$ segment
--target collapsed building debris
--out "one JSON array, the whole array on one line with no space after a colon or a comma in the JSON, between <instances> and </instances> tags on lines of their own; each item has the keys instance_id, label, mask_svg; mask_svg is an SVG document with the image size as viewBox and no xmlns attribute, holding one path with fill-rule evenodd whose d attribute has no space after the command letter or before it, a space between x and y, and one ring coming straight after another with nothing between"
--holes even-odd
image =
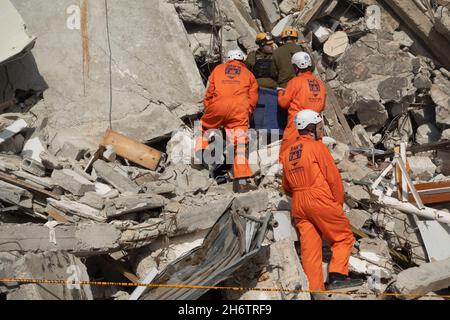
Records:
<instances>
[{"instance_id":1,"label":"collapsed building debris","mask_svg":"<svg viewBox=\"0 0 450 320\"><path fill-rule=\"evenodd\" d=\"M4 277L3 275L15 274L19 279L33 279L66 278L68 274L73 276L73 282L82 281L89 281L89 276L85 265L76 257L64 251L58 251L52 252L48 251L43 253L28 253L19 258L2 271L0 269L0 277ZM49 284L28 284L10 283L6 285L8 290L7 299L10 300L93 300L93 295L90 286L80 286L78 287L74 284L70 290L62 286L56 286ZM0 283L0 293L2 288Z\"/></svg>"},{"instance_id":2,"label":"collapsed building debris","mask_svg":"<svg viewBox=\"0 0 450 320\"><path fill-rule=\"evenodd\" d=\"M450 170L449 132L450 92L448 7L440 3L422 7L421 2L348 0L272 1L149 1L139 0L134 7L116 2L108 10L100 3L84 1L80 19L69 14L71 1L59 1L57 5L39 1L40 10L29 10L39 5L30 0L13 0L0 3L0 31L9 42L0 45L0 262L0 277L67 279L67 266L79 266L81 280L100 279L150 283L218 285L305 290L309 285L299 258L298 236L291 221L289 199L280 193L279 141L270 141L249 152L259 190L235 196L226 167L198 170L190 164L194 139L192 121L199 118L206 80L213 67L222 61L225 50L240 47L248 52L255 48L255 35L264 29L279 37L284 26L299 27L303 46L309 50L316 63L318 76L326 83L328 95L324 114L328 146L342 175L345 188L345 211L357 240L349 262L351 274L367 282L345 299L370 299L368 293L390 291L392 282L397 293L422 295L448 288L448 247L449 236ZM8 299L188 299L209 298L207 290L156 288L152 290L113 287L103 290L86 286L74 291L48 285L0 284L0 292ZM308 293L262 292L221 292L222 299L318 299ZM401 173L396 165L384 174L401 143L409 143L403 158L406 172ZM375 4L380 10L380 25L374 24L368 9ZM340 299L344 296L327 294L319 299ZM324 254L323 267L326 275L329 255ZM26 34L19 12L27 23Z\"/></svg>"}]
</instances>

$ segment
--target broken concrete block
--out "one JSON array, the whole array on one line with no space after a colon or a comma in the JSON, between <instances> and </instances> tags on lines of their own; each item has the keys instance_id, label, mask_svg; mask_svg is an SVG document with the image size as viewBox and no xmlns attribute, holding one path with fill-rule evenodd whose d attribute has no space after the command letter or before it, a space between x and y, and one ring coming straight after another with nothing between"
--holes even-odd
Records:
<instances>
[{"instance_id":1,"label":"broken concrete block","mask_svg":"<svg viewBox=\"0 0 450 320\"><path fill-rule=\"evenodd\" d=\"M256 33L257 27L252 18L244 9L244 5L240 2L233 0L224 0L219 2L220 9L222 12L231 23L227 25L231 25L234 32L236 34L240 44L248 50L256 49L257 47L255 43ZM236 41L231 41L227 43L224 29L224 37L225 43L224 45L227 50L232 48L236 48Z\"/></svg>"},{"instance_id":2,"label":"broken concrete block","mask_svg":"<svg viewBox=\"0 0 450 320\"><path fill-rule=\"evenodd\" d=\"M332 155L334 159L336 164L337 164L344 160L344 159L348 159L350 153L350 149L348 145L343 143L337 142L331 150L330 150Z\"/></svg>"},{"instance_id":3,"label":"broken concrete block","mask_svg":"<svg viewBox=\"0 0 450 320\"><path fill-rule=\"evenodd\" d=\"M32 159L38 162L42 162L40 157L41 153L46 152L46 149L41 141L39 137L34 137L25 142L22 152L22 157Z\"/></svg>"},{"instance_id":4,"label":"broken concrete block","mask_svg":"<svg viewBox=\"0 0 450 320\"><path fill-rule=\"evenodd\" d=\"M446 288L450 286L450 259L446 259L446 260L428 263L420 266L407 269L400 272L397 277L397 280L394 286L399 293L424 295L430 292ZM415 297L401 297L405 299L412 299Z\"/></svg>"},{"instance_id":5,"label":"broken concrete block","mask_svg":"<svg viewBox=\"0 0 450 320\"><path fill-rule=\"evenodd\" d=\"M188 203L180 205L177 203L174 204L180 208L176 210L178 213L176 216L176 227L177 225L176 235L187 234L201 230L210 229L221 215L229 208L234 198L231 194L226 196L223 196L218 199L213 196L208 196L189 199Z\"/></svg>"},{"instance_id":6,"label":"broken concrete block","mask_svg":"<svg viewBox=\"0 0 450 320\"><path fill-rule=\"evenodd\" d=\"M367 168L364 169L347 159L345 159L338 164L337 165L339 170L343 172L347 172L350 176L351 180L360 180L362 179L369 173Z\"/></svg>"},{"instance_id":7,"label":"broken concrete block","mask_svg":"<svg viewBox=\"0 0 450 320\"><path fill-rule=\"evenodd\" d=\"M432 83L428 75L427 75L420 73L415 78L413 84L417 89L430 89L432 85Z\"/></svg>"},{"instance_id":8,"label":"broken concrete block","mask_svg":"<svg viewBox=\"0 0 450 320\"><path fill-rule=\"evenodd\" d=\"M138 187L135 183L125 176L117 171L114 166L109 164L102 160L97 160L93 165L94 168L99 177L103 180L117 189L122 193L127 192L138 193Z\"/></svg>"},{"instance_id":9,"label":"broken concrete block","mask_svg":"<svg viewBox=\"0 0 450 320\"><path fill-rule=\"evenodd\" d=\"M357 110L356 112L359 120L364 127L378 128L382 128L388 120L388 113L384 106L378 101L374 100L367 100L363 99L356 102L356 106Z\"/></svg>"},{"instance_id":10,"label":"broken concrete block","mask_svg":"<svg viewBox=\"0 0 450 320\"><path fill-rule=\"evenodd\" d=\"M319 43L323 43L328 40L328 39L331 35L333 32L332 30L319 24L318 22L313 22L310 27L315 37L319 42Z\"/></svg>"},{"instance_id":11,"label":"broken concrete block","mask_svg":"<svg viewBox=\"0 0 450 320\"><path fill-rule=\"evenodd\" d=\"M26 190L5 182L0 181L0 199L8 203L17 205L26 208L32 208L32 202L33 196L30 192Z\"/></svg>"},{"instance_id":12,"label":"broken concrete block","mask_svg":"<svg viewBox=\"0 0 450 320\"><path fill-rule=\"evenodd\" d=\"M337 59L344 54L349 46L350 42L347 33L343 31L338 31L330 36L328 40L324 43L323 49L324 53L330 58L334 60Z\"/></svg>"},{"instance_id":13,"label":"broken concrete block","mask_svg":"<svg viewBox=\"0 0 450 320\"><path fill-rule=\"evenodd\" d=\"M174 184L163 181L151 181L153 182L144 183L142 186L146 193L155 194L167 194L174 193L176 189L175 185Z\"/></svg>"},{"instance_id":14,"label":"broken concrete block","mask_svg":"<svg viewBox=\"0 0 450 320\"><path fill-rule=\"evenodd\" d=\"M377 239L364 238L359 240L359 256L368 261L385 268L389 268L391 259L390 257L388 244L385 240Z\"/></svg>"},{"instance_id":15,"label":"broken concrete block","mask_svg":"<svg viewBox=\"0 0 450 320\"><path fill-rule=\"evenodd\" d=\"M0 252L6 252L15 251L26 252L31 251L36 252L40 252L60 250L67 251L78 256L85 256L91 254L99 254L111 252L117 250L119 246L118 242L121 235L120 231L114 226L109 224L91 223L81 223L74 225L59 225L54 228L55 233L53 237L49 228L45 226L36 224L0 224Z\"/></svg>"},{"instance_id":16,"label":"broken concrete block","mask_svg":"<svg viewBox=\"0 0 450 320\"><path fill-rule=\"evenodd\" d=\"M45 177L46 173L46 170L44 166L39 162L32 159L26 158L22 161L21 169L24 171L32 174L39 177Z\"/></svg>"},{"instance_id":17,"label":"broken concrete block","mask_svg":"<svg viewBox=\"0 0 450 320\"><path fill-rule=\"evenodd\" d=\"M266 31L267 30L271 30L280 19L281 18L280 11L277 1L267 0L261 0L256 2L256 5L263 24Z\"/></svg>"},{"instance_id":18,"label":"broken concrete block","mask_svg":"<svg viewBox=\"0 0 450 320\"><path fill-rule=\"evenodd\" d=\"M298 4L299 4L298 0L282 0L280 4L279 5L280 10L283 14L287 15L299 9Z\"/></svg>"},{"instance_id":19,"label":"broken concrete block","mask_svg":"<svg viewBox=\"0 0 450 320\"><path fill-rule=\"evenodd\" d=\"M411 47L414 43L414 42L408 35L408 34L403 31L394 31L393 36L394 41L398 42L402 46L407 47Z\"/></svg>"},{"instance_id":20,"label":"broken concrete block","mask_svg":"<svg viewBox=\"0 0 450 320\"><path fill-rule=\"evenodd\" d=\"M441 136L442 140L450 140L450 129L445 129L447 130L442 131L442 135Z\"/></svg>"},{"instance_id":21,"label":"broken concrete block","mask_svg":"<svg viewBox=\"0 0 450 320\"><path fill-rule=\"evenodd\" d=\"M433 101L436 105L436 123L445 125L450 123L450 81L443 76L439 72L433 81L434 82L431 88L430 94Z\"/></svg>"},{"instance_id":22,"label":"broken concrete block","mask_svg":"<svg viewBox=\"0 0 450 320\"><path fill-rule=\"evenodd\" d=\"M361 146L366 147L372 148L373 146L373 141L372 143L371 137L367 132L362 125L358 124L359 125L354 126L352 130L352 133L355 139Z\"/></svg>"},{"instance_id":23,"label":"broken concrete block","mask_svg":"<svg viewBox=\"0 0 450 320\"><path fill-rule=\"evenodd\" d=\"M117 155L114 150L114 147L110 145L108 145L102 156L106 161L110 162L114 162L116 160L117 156Z\"/></svg>"},{"instance_id":24,"label":"broken concrete block","mask_svg":"<svg viewBox=\"0 0 450 320\"><path fill-rule=\"evenodd\" d=\"M413 156L412 157L408 157L408 162L409 162L412 173L412 178L415 179L419 179L425 181L432 179L436 171L436 165L432 162L430 158L427 157Z\"/></svg>"},{"instance_id":25,"label":"broken concrete block","mask_svg":"<svg viewBox=\"0 0 450 320\"><path fill-rule=\"evenodd\" d=\"M358 274L369 275L376 275L381 279L388 279L392 278L392 272L385 268L380 267L369 262L352 256L350 256L349 261L349 269L350 271Z\"/></svg>"},{"instance_id":26,"label":"broken concrete block","mask_svg":"<svg viewBox=\"0 0 450 320\"><path fill-rule=\"evenodd\" d=\"M66 252L57 251L55 252L33 253L28 253L18 260L4 273L3 277L25 279L44 279L55 280L68 279L75 282L82 281L89 281L89 277L86 266L76 257ZM93 296L89 285L78 286L72 285L69 290L68 285L38 284L20 284L7 295L7 300L93 300Z\"/></svg>"},{"instance_id":27,"label":"broken concrete block","mask_svg":"<svg viewBox=\"0 0 450 320\"><path fill-rule=\"evenodd\" d=\"M63 166L58 159L47 151L40 153L40 157L41 161L45 168L50 169L48 170L61 169L63 168Z\"/></svg>"},{"instance_id":28,"label":"broken concrete block","mask_svg":"<svg viewBox=\"0 0 450 320\"><path fill-rule=\"evenodd\" d=\"M293 236L297 237L296 231L294 229L292 224L292 220L290 211L278 211L273 213L273 217L274 219L277 223L276 228L274 225L273 229L274 237L275 241L280 241L286 239L291 239L295 237Z\"/></svg>"},{"instance_id":29,"label":"broken concrete block","mask_svg":"<svg viewBox=\"0 0 450 320\"><path fill-rule=\"evenodd\" d=\"M434 159L436 162L436 163L438 166L441 173L447 176L450 175L450 152L443 150L438 150Z\"/></svg>"},{"instance_id":30,"label":"broken concrete block","mask_svg":"<svg viewBox=\"0 0 450 320\"><path fill-rule=\"evenodd\" d=\"M121 196L115 199L110 199L106 200L105 205L105 213L108 218L115 218L126 214L140 212L148 210L157 209L164 207L167 201L164 197L157 195L131 195L129 196Z\"/></svg>"},{"instance_id":31,"label":"broken concrete block","mask_svg":"<svg viewBox=\"0 0 450 320\"><path fill-rule=\"evenodd\" d=\"M249 208L249 212L254 212L254 213L266 211L269 207L268 192L264 190L258 190L244 194L236 195L232 207L234 209L240 209Z\"/></svg>"},{"instance_id":32,"label":"broken concrete block","mask_svg":"<svg viewBox=\"0 0 450 320\"><path fill-rule=\"evenodd\" d=\"M439 130L433 124L429 123L422 125L418 127L416 135L416 142L420 144L426 144L439 141L441 134Z\"/></svg>"},{"instance_id":33,"label":"broken concrete block","mask_svg":"<svg viewBox=\"0 0 450 320\"><path fill-rule=\"evenodd\" d=\"M191 193L206 192L209 188L217 183L212 179L210 179L208 171L203 170L201 171L193 169L190 165L179 164L177 165L171 166L161 175L160 179L166 181L170 182L176 186L176 195L183 195L187 193Z\"/></svg>"},{"instance_id":34,"label":"broken concrete block","mask_svg":"<svg viewBox=\"0 0 450 320\"><path fill-rule=\"evenodd\" d=\"M213 16L212 9L207 6L201 2L184 2L178 3L178 2L174 4L178 14L180 18L183 22L198 25L204 25L209 26L213 24Z\"/></svg>"},{"instance_id":35,"label":"broken concrete block","mask_svg":"<svg viewBox=\"0 0 450 320\"><path fill-rule=\"evenodd\" d=\"M256 288L271 288L275 287L292 288L296 288L299 290L307 290L309 284L295 247L294 242L288 239L277 242L269 246L264 247L261 258L249 264L240 270L230 279L225 282L227 286L252 286ZM298 293L294 292L256 291L249 291L243 292L229 290L225 292L227 299L238 300L311 300L311 294L306 292ZM253 279L258 278L257 282Z\"/></svg>"},{"instance_id":36,"label":"broken concrete block","mask_svg":"<svg viewBox=\"0 0 450 320\"><path fill-rule=\"evenodd\" d=\"M9 158L4 157L0 159L0 170L7 173L17 171L21 170L20 169L20 167L21 161L11 161L11 159Z\"/></svg>"},{"instance_id":37,"label":"broken concrete block","mask_svg":"<svg viewBox=\"0 0 450 320\"><path fill-rule=\"evenodd\" d=\"M368 165L369 161L367 157L368 156L366 156L362 154L358 154L353 157L353 161L359 166L362 167L366 167Z\"/></svg>"},{"instance_id":38,"label":"broken concrete block","mask_svg":"<svg viewBox=\"0 0 450 320\"><path fill-rule=\"evenodd\" d=\"M168 162L175 164L190 164L192 156L192 150L194 150L195 143L193 133L187 129L182 128L172 135L171 139L168 143L166 148L168 156ZM210 38L210 36L207 37Z\"/></svg>"},{"instance_id":39,"label":"broken concrete block","mask_svg":"<svg viewBox=\"0 0 450 320\"><path fill-rule=\"evenodd\" d=\"M0 146L0 152L5 153L16 154L20 154L23 148L25 140L24 136L22 134L18 134L13 137L2 144Z\"/></svg>"},{"instance_id":40,"label":"broken concrete block","mask_svg":"<svg viewBox=\"0 0 450 320\"><path fill-rule=\"evenodd\" d=\"M66 199L57 200L49 198L47 201L50 206L58 210L63 212L68 215L74 215L82 218L87 219L93 220L99 222L106 222L107 218L103 212L92 207L78 202L66 200Z\"/></svg>"},{"instance_id":41,"label":"broken concrete block","mask_svg":"<svg viewBox=\"0 0 450 320\"><path fill-rule=\"evenodd\" d=\"M411 87L411 79L407 77L392 77L380 82L378 87L378 91L382 100L385 102L401 102L405 97L414 93L415 89Z\"/></svg>"},{"instance_id":42,"label":"broken concrete block","mask_svg":"<svg viewBox=\"0 0 450 320\"><path fill-rule=\"evenodd\" d=\"M351 209L345 212L350 222L351 226L352 226L356 229L361 229L364 225L367 220L371 219L371 214L364 210L355 209Z\"/></svg>"},{"instance_id":43,"label":"broken concrete block","mask_svg":"<svg viewBox=\"0 0 450 320\"><path fill-rule=\"evenodd\" d=\"M359 201L370 200L370 194L363 186L357 185L352 185L352 186L345 188L345 193L350 197L355 200L359 202Z\"/></svg>"},{"instance_id":44,"label":"broken concrete block","mask_svg":"<svg viewBox=\"0 0 450 320\"><path fill-rule=\"evenodd\" d=\"M95 185L91 182L82 176L78 174L72 170L66 169L61 170L54 170L51 177L54 182L61 187L74 195L79 196L83 196L86 192L95 191Z\"/></svg>"},{"instance_id":45,"label":"broken concrete block","mask_svg":"<svg viewBox=\"0 0 450 320\"><path fill-rule=\"evenodd\" d=\"M159 237L163 234L167 234L164 232L165 225L163 219L148 219L145 223L123 229L121 238L119 242L122 248L126 250L141 248L147 246L153 242ZM119 221L115 220L114 222L116 223Z\"/></svg>"},{"instance_id":46,"label":"broken concrete block","mask_svg":"<svg viewBox=\"0 0 450 320\"><path fill-rule=\"evenodd\" d=\"M102 210L104 208L105 202L104 198L101 196L96 192L88 192L82 197L77 201L81 203L89 206L98 210Z\"/></svg>"},{"instance_id":47,"label":"broken concrete block","mask_svg":"<svg viewBox=\"0 0 450 320\"><path fill-rule=\"evenodd\" d=\"M447 2L447 7L443 6L439 6L435 13L435 26L434 24L435 29L450 41L450 11L448 7L448 3Z\"/></svg>"},{"instance_id":48,"label":"broken concrete block","mask_svg":"<svg viewBox=\"0 0 450 320\"><path fill-rule=\"evenodd\" d=\"M15 135L22 131L23 130L28 127L28 125L26 121L22 119L19 119L9 126L4 130L0 133L0 144L1 144L10 139Z\"/></svg>"},{"instance_id":49,"label":"broken concrete block","mask_svg":"<svg viewBox=\"0 0 450 320\"><path fill-rule=\"evenodd\" d=\"M70 159L77 161L78 161L84 158L84 154L88 151L87 150L76 146L70 142L66 142L59 151L56 155L63 158Z\"/></svg>"}]
</instances>

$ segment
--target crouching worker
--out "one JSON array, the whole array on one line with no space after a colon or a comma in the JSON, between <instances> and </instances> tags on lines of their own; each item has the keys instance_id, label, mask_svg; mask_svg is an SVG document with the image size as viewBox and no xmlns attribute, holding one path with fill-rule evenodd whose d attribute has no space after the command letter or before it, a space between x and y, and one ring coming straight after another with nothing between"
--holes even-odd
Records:
<instances>
[{"instance_id":1,"label":"crouching worker","mask_svg":"<svg viewBox=\"0 0 450 320\"><path fill-rule=\"evenodd\" d=\"M295 116L295 125L300 135L284 155L283 160L284 171L283 176L283 187L286 192L292 195L292 214L298 231L300 235L301 249L301 261L310 285L310 290L325 290L322 268L322 237L330 243L332 252L332 257L329 267L329 279L326 289L331 290L358 286L362 284L362 280L348 278L349 271L348 266L350 254L355 240L351 230L349 221L343 210L344 198L344 193L342 180L331 153L321 141L323 134L323 122L320 114L312 110L303 110Z\"/></svg>"},{"instance_id":2,"label":"crouching worker","mask_svg":"<svg viewBox=\"0 0 450 320\"><path fill-rule=\"evenodd\" d=\"M206 130L225 128L227 138L234 146L234 160L233 171L234 181L233 186L234 192L243 193L256 189L256 187L249 182L249 178L253 175L248 160L248 133L249 119L251 115L255 110L258 98L258 84L253 74L249 71L244 63L245 55L240 49L229 51L227 62L216 67L213 71L209 78L209 86L204 101L204 116L200 119L202 135L196 139L196 163L203 160L203 151L207 149L209 143L207 138L203 134Z\"/></svg>"}]
</instances>

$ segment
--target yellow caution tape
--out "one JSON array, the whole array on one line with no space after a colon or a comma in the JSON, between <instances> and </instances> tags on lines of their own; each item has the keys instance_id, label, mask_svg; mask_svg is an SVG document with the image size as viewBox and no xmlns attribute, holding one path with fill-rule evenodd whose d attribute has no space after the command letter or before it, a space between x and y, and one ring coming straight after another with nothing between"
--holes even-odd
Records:
<instances>
[{"instance_id":1,"label":"yellow caution tape","mask_svg":"<svg viewBox=\"0 0 450 320\"><path fill-rule=\"evenodd\" d=\"M363 292L318 290L283 289L281 288L255 288L237 287L215 286L188 285L170 284L144 284L138 283L116 282L81 281L77 282L62 280L30 279L14 279L6 278L4 279L0 278L0 282L7 283L47 284L60 285L81 285L110 286L133 287L141 287L141 286L153 288L168 288L191 289L221 290L240 291L254 291L273 292L296 293L325 294L361 295L387 296L392 297L408 297L413 298L424 297L441 298L450 299L450 295L435 295L413 294L387 293L367 292Z\"/></svg>"}]
</instances>

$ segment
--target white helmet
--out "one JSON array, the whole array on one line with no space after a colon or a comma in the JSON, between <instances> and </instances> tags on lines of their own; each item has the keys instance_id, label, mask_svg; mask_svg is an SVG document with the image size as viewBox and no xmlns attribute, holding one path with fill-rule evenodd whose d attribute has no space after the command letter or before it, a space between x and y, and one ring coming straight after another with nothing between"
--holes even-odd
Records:
<instances>
[{"instance_id":1,"label":"white helmet","mask_svg":"<svg viewBox=\"0 0 450 320\"><path fill-rule=\"evenodd\" d=\"M312 67L312 60L309 54L305 52L298 52L294 54L291 61L293 65L296 65L300 70L306 69L310 67Z\"/></svg>"},{"instance_id":2,"label":"white helmet","mask_svg":"<svg viewBox=\"0 0 450 320\"><path fill-rule=\"evenodd\" d=\"M245 60L245 56L243 52L239 49L232 49L234 50L230 50L227 55L227 61L234 60L243 61Z\"/></svg>"},{"instance_id":3,"label":"white helmet","mask_svg":"<svg viewBox=\"0 0 450 320\"><path fill-rule=\"evenodd\" d=\"M308 125L313 124L318 124L323 121L322 118L319 113L316 112L312 110L307 109L299 112L297 114L295 118L295 124L297 129L300 130L304 130Z\"/></svg>"}]
</instances>

